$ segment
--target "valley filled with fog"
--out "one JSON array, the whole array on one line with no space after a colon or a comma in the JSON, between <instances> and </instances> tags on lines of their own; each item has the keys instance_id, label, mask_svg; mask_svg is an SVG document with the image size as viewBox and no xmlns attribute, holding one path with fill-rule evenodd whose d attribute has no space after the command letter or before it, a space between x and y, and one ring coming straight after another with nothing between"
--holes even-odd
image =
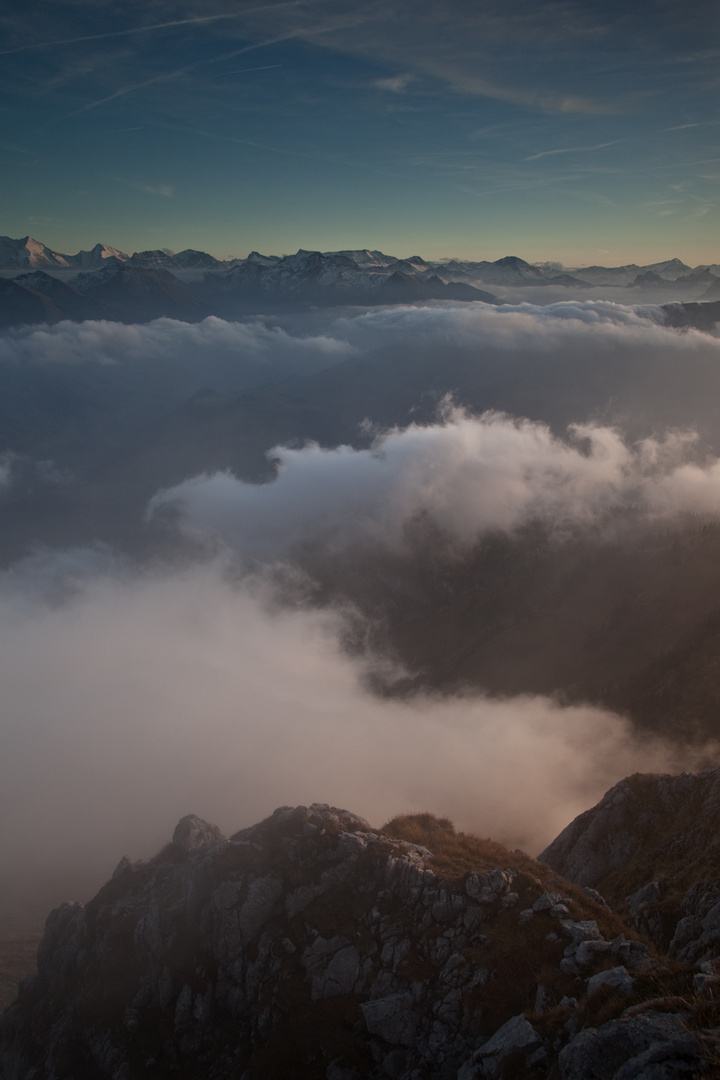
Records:
<instances>
[{"instance_id":1,"label":"valley filled with fog","mask_svg":"<svg viewBox=\"0 0 720 1080\"><path fill-rule=\"evenodd\" d=\"M124 850L133 858L153 852L183 814L195 811L228 831L261 818L279 805L322 801L349 807L377 825L397 813L426 809L451 816L458 826L536 852L619 778L635 771L676 771L718 762L720 676L715 659L720 632L720 342L715 321L665 283L658 294L631 295L523 293L500 304L441 299L405 304L298 306L234 318L59 321L9 327L0 334L0 620L5 748L0 765L0 855L15 870L6 900L84 898L106 878Z\"/></svg>"}]
</instances>

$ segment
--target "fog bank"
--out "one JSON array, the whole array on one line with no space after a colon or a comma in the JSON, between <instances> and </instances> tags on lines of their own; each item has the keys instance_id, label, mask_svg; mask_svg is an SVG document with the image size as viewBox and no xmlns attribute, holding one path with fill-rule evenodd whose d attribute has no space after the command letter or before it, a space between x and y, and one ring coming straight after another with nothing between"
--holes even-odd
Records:
<instances>
[{"instance_id":1,"label":"fog bank","mask_svg":"<svg viewBox=\"0 0 720 1080\"><path fill-rule=\"evenodd\" d=\"M397 548L409 523L424 515L461 544L471 544L484 530L510 530L538 518L561 533L572 527L596 525L613 512L641 508L649 515L720 512L720 459L691 460L697 439L692 432L673 432L629 446L615 429L587 424L570 425L567 442L554 436L546 425L490 413L475 417L448 407L444 421L428 426L413 425L379 435L369 450L275 447L269 455L279 461L277 479L262 486L241 482L227 472L196 477L156 495L149 505L149 516L170 508L177 511L186 530L215 533L249 559L270 559L287 555L296 543L309 541L330 548L372 540Z\"/></svg>"},{"instance_id":2,"label":"fog bank","mask_svg":"<svg viewBox=\"0 0 720 1080\"><path fill-rule=\"evenodd\" d=\"M141 327L99 322L18 329L0 335L4 444L0 444L0 506L19 530L7 559L32 552L0 576L0 671L4 692L0 770L0 857L12 870L14 897L44 876L86 896L107 877L122 854L148 856L170 837L178 817L193 811L234 832L283 804L325 801L356 811L377 825L398 812L427 809L453 817L458 826L537 851L627 772L690 768L715 749L681 750L656 738L640 740L623 718L597 708L562 708L546 698L416 697L410 702L375 698L366 689L364 661L342 650L348 612L302 603L303 574L292 564L304 543L348 561L364 550L404 551L413 525L425 521L459 548L490 532L512 532L540 520L551 537L610 528L614 518L670 522L676 514L720 514L720 339L704 333L668 329L659 312L599 300L545 305L433 304L372 310L327 310L233 323L214 318L195 325L164 319ZM117 521L141 522L143 502L152 490L153 543L132 563L117 552ZM273 384L290 375L289 383L244 403L208 394L208 408L164 413L205 386L223 389ZM216 459L254 476L266 450L279 462L277 478L261 486L242 482ZM171 564L161 538L176 539L176 525L202 544ZM288 564L277 578L300 583L293 603L272 591L277 559ZM386 593L404 618L402 582ZM60 537L81 535L86 545L62 550ZM40 520L50 548L35 550ZM493 634L508 610L491 613ZM53 503L46 520L34 511ZM427 639L437 652L434 626Z\"/></svg>"},{"instance_id":3,"label":"fog bank","mask_svg":"<svg viewBox=\"0 0 720 1080\"><path fill-rule=\"evenodd\" d=\"M419 699L410 704L374 699L362 687L359 668L340 650L338 631L342 615L280 608L259 579L239 581L229 562L221 559L179 570L134 572L102 550L39 554L0 582L0 673L4 694L4 751L0 764L0 857L21 891L40 879L75 881L79 893L99 886L125 852L132 858L149 855L170 837L178 817L194 811L231 832L268 814L278 805L324 801L352 809L377 825L398 812L427 809L451 816L459 826L537 852L576 814L594 802L613 783L628 772L686 768L696 760L659 740L639 741L622 718L593 708L561 708L547 700Z\"/></svg>"}]
</instances>

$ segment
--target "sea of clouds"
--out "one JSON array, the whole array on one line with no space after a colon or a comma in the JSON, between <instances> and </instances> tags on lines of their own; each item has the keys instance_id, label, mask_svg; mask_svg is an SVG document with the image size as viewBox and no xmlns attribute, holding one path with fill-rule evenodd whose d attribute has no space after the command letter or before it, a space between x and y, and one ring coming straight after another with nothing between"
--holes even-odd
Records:
<instances>
[{"instance_id":1,"label":"sea of clouds","mask_svg":"<svg viewBox=\"0 0 720 1080\"><path fill-rule=\"evenodd\" d=\"M347 612L284 603L270 571L281 561L287 574L297 544L310 541L332 553L368 542L400 549L408 524L425 514L461 547L489 530L511 531L530 520L542 520L557 532L602 527L618 508L668 520L678 513L717 514L720 508L719 340L709 335L667 329L658 311L591 302L500 308L466 305L327 312L233 325L214 319L195 326L160 320L147 326L72 324L7 332L0 339L0 379L11 367L88 363L141 370L181 362L202 387L214 363L231 389L233 362L245 380L247 356L260 356L272 381L280 370L301 374L377 352L440 357L469 349L480 364L527 378L545 372L558 399L570 389L568 426L560 432L541 415L473 414L446 399L434 422L376 430L371 447L277 447L278 477L262 486L243 483L229 473L201 474L157 493L146 509L150 519L172 510L176 528L203 540L194 556L138 563L112 547L46 547L5 568L0 578L0 678L3 688L0 766L0 859L15 868L16 895L31 883L62 881L84 895L106 878L121 855L146 856L168 839L179 816L193 811L233 832L283 805L324 801L361 813L377 826L399 811L430 810L451 816L458 825L536 852L619 778L631 772L690 768L714 749L682 750L657 738L639 738L625 719L597 708L561 706L543 697L490 700L480 695L391 701L371 695L361 663L341 648ZM0 446L0 486L12 476L14 446ZM635 439L621 423L644 408L645 434ZM616 404L617 424L607 423L608 391Z\"/></svg>"}]
</instances>

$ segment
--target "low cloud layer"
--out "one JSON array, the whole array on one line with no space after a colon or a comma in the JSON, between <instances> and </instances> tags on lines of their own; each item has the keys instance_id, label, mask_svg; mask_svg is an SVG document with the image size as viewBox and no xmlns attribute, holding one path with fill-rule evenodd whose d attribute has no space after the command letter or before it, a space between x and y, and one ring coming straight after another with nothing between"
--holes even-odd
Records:
<instances>
[{"instance_id":1,"label":"low cloud layer","mask_svg":"<svg viewBox=\"0 0 720 1080\"><path fill-rule=\"evenodd\" d=\"M374 309L358 315L340 317L330 326L330 332L362 347L389 340L404 349L410 341L500 348L507 352L522 351L528 355L579 347L576 359L596 350L607 353L624 346L640 347L643 353L658 350L687 353L714 347L715 355L720 347L720 340L695 331L680 333L665 326L663 309L651 305L633 306L601 300L566 301L542 305L527 303L507 304L497 307L481 304L454 304Z\"/></svg>"},{"instance_id":2,"label":"low cloud layer","mask_svg":"<svg viewBox=\"0 0 720 1080\"><path fill-rule=\"evenodd\" d=\"M639 740L623 718L591 708L561 708L547 699L417 698L411 703L378 699L363 689L363 665L342 652L343 613L281 607L267 582L244 576L236 560L286 560L303 540L348 550L363 539L397 548L418 516L428 517L461 544L488 529L510 530L538 516L560 532L606 521L617 508L667 518L679 512L720 513L720 341L710 335L664 328L657 313L592 301L537 308L436 305L368 312L312 312L271 322L181 324L165 319L141 328L98 322L19 330L0 335L4 371L47 369L85 381L130 373L126 406L134 421L140 411L208 385L231 388L356 359L393 395L430 357L433 374L462 355L480 399L501 383L516 395L515 418L494 411L478 417L448 406L442 420L387 429L369 449L277 447L277 480L261 486L242 483L229 473L202 474L156 493L150 515L176 510L184 529L221 538L224 555L189 566L136 566L101 546L36 552L0 577L0 676L3 686L2 753L0 757L0 860L11 867L18 895L35 881L67 879L69 892L88 893L106 878L121 855L146 856L168 839L179 816L194 811L232 832L284 804L327 801L361 813L377 826L397 812L426 809L453 816L459 826L537 851L621 776L631 772L693 767L699 758L655 739ZM11 444L0 446L0 499L15 495L22 458ZM318 411L347 403L360 381L319 402ZM628 431L641 415L642 439ZM528 385L527 407L517 395Z\"/></svg>"},{"instance_id":3,"label":"low cloud layer","mask_svg":"<svg viewBox=\"0 0 720 1080\"><path fill-rule=\"evenodd\" d=\"M425 427L415 425L380 436L369 451L343 447L328 451L315 445L299 449L275 448L271 455L279 460L278 476L271 484L245 484L226 472L193 478L155 496L149 507L150 516L168 507L178 510L186 530L215 533L249 559L284 557L299 542L348 545L364 538L399 546L406 526L424 514L452 538L467 545L487 530L510 530L538 518L560 531L601 522L611 512L641 507L653 515L683 512L720 513L720 462L716 458L698 465L689 459L697 439L691 434L673 433L629 447L615 430L585 424L570 427L568 443L554 436L546 425L495 414L474 417L452 409L444 422Z\"/></svg>"},{"instance_id":4,"label":"low cloud layer","mask_svg":"<svg viewBox=\"0 0 720 1080\"><path fill-rule=\"evenodd\" d=\"M236 362L244 356L260 359L273 366L286 362L296 363L301 370L308 362L313 370L344 359L354 351L347 343L322 334L305 337L293 336L279 326L268 324L259 319L246 322L231 322L215 317L209 317L198 323L187 323L167 318L140 325L104 321L62 322L52 326L13 328L0 335L0 363L41 363L64 364L91 363L109 365L170 360L180 365L184 362L209 363L211 371L219 363Z\"/></svg>"},{"instance_id":5,"label":"low cloud layer","mask_svg":"<svg viewBox=\"0 0 720 1080\"><path fill-rule=\"evenodd\" d=\"M397 812L426 809L452 816L459 826L537 851L619 777L636 770L679 769L695 760L654 740L640 742L621 718L592 708L561 708L539 697L494 702L476 698L398 703L371 698L361 687L357 668L338 645L339 616L277 609L261 582L237 583L222 560L176 571L137 573L98 550L39 554L0 581L0 625L5 641L0 660L4 705L4 750L0 763L0 857L20 890L33 882L63 878L81 892L99 885L125 851L132 857L149 855L168 839L179 816L194 811L232 831L265 816L278 805L325 801L352 809L378 825Z\"/></svg>"},{"instance_id":6,"label":"low cloud layer","mask_svg":"<svg viewBox=\"0 0 720 1080\"><path fill-rule=\"evenodd\" d=\"M449 391L476 412L491 407L555 424L603 420L644 435L669 426L694 427L720 452L720 338L691 329L682 332L664 326L661 308L628 306L604 301L572 301L545 305L441 304L389 307L365 311L328 309L232 323L212 316L196 325L163 318L143 326L97 321L17 328L0 333L0 373L10 386L22 385L24 394L38 395L38 380L51 380L41 406L67 384L82 396L90 388L97 407L128 412L146 421L177 405L201 388L236 390L316 373L349 360L371 366L374 381L365 405L370 421L378 409L387 421L388 402L404 410L420 405L426 392ZM315 395L331 392L327 381L293 386L290 392L313 404ZM346 409L354 390L339 401ZM20 449L9 442L0 451Z\"/></svg>"}]
</instances>

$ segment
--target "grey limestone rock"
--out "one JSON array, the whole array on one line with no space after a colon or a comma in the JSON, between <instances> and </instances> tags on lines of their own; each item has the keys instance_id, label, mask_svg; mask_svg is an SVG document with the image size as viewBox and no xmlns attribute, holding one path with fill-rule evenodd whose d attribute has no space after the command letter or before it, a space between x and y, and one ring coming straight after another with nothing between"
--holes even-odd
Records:
<instances>
[{"instance_id":1,"label":"grey limestone rock","mask_svg":"<svg viewBox=\"0 0 720 1080\"><path fill-rule=\"evenodd\" d=\"M237 915L237 924L243 944L247 944L258 932L270 918L274 907L283 891L282 881L273 876L255 878L250 883L247 895Z\"/></svg>"},{"instance_id":2,"label":"grey limestone rock","mask_svg":"<svg viewBox=\"0 0 720 1080\"><path fill-rule=\"evenodd\" d=\"M704 1054L701 1045L695 1036L688 1032L684 1018L677 1014L658 1013L649 1011L634 1017L625 1017L608 1022L597 1029L589 1028L582 1031L559 1053L560 1080L662 1080L678 1080L697 1076L703 1067ZM655 1065L662 1065L661 1069L655 1071Z\"/></svg>"},{"instance_id":3,"label":"grey limestone rock","mask_svg":"<svg viewBox=\"0 0 720 1080\"><path fill-rule=\"evenodd\" d=\"M0 1022L0 1074L18 1080L132 1080L135 1076L187 1075L196 1080L263 1080L288 1074L289 1054L300 1075L324 1075L335 1080L499 1080L517 1065L539 1079L553 1075L557 1054L581 1021L586 990L613 977L622 989L648 960L648 948L621 935L606 942L610 917L578 896L570 900L567 885L533 864L493 866L482 853L476 870L445 878L427 848L372 831L365 820L322 803L307 807L285 808L225 841L193 815L183 819L185 832L146 864L125 864L88 905L63 905L49 916L35 976ZM544 1037L522 1010L550 1011L572 1000L579 1003L558 1033ZM660 1020L646 1040L635 1039L615 1068L670 1039ZM698 907L711 930L719 897L707 886ZM596 1052L577 1043L578 1061ZM611 956L615 970L597 973ZM647 1034L648 1020L631 1018ZM651 1053L642 1067L656 1068Z\"/></svg>"},{"instance_id":4,"label":"grey limestone rock","mask_svg":"<svg viewBox=\"0 0 720 1080\"><path fill-rule=\"evenodd\" d=\"M210 824L194 814L190 814L183 817L178 823L173 834L172 842L188 852L193 851L198 848L221 843L225 838L217 826Z\"/></svg>"},{"instance_id":5,"label":"grey limestone rock","mask_svg":"<svg viewBox=\"0 0 720 1080\"><path fill-rule=\"evenodd\" d=\"M633 980L623 965L599 972L588 979L587 988L589 995L602 988L615 989L631 997L633 990Z\"/></svg>"},{"instance_id":6,"label":"grey limestone rock","mask_svg":"<svg viewBox=\"0 0 720 1080\"><path fill-rule=\"evenodd\" d=\"M412 1046L419 1020L414 998L408 993L396 993L385 997L373 999L362 1003L360 1007L368 1030L371 1034L379 1036L392 1045Z\"/></svg>"},{"instance_id":7,"label":"grey limestone rock","mask_svg":"<svg viewBox=\"0 0 720 1080\"><path fill-rule=\"evenodd\" d=\"M357 949L352 945L347 945L335 951L322 973L313 977L311 989L311 997L313 1001L352 993L360 971L360 957Z\"/></svg>"},{"instance_id":8,"label":"grey limestone rock","mask_svg":"<svg viewBox=\"0 0 720 1080\"><path fill-rule=\"evenodd\" d=\"M612 949L612 943L602 940L586 940L579 943L576 948L574 955L574 959L577 965L582 968L586 967L593 963L598 955L610 952Z\"/></svg>"},{"instance_id":9,"label":"grey limestone rock","mask_svg":"<svg viewBox=\"0 0 720 1080\"><path fill-rule=\"evenodd\" d=\"M503 1061L511 1054L521 1053L526 1056L542 1047L542 1039L525 1017L518 1015L508 1021L474 1054L474 1060L479 1067L477 1075L481 1077L496 1078L500 1073Z\"/></svg>"},{"instance_id":10,"label":"grey limestone rock","mask_svg":"<svg viewBox=\"0 0 720 1080\"><path fill-rule=\"evenodd\" d=\"M503 896L509 893L516 873L511 869L497 869L481 874L471 873L467 876L465 887L467 895L481 904L495 904Z\"/></svg>"},{"instance_id":11,"label":"grey limestone rock","mask_svg":"<svg viewBox=\"0 0 720 1080\"><path fill-rule=\"evenodd\" d=\"M562 894L558 892L551 892L546 890L534 903L531 910L535 913L543 911L549 911L557 904L561 902L562 898Z\"/></svg>"},{"instance_id":12,"label":"grey limestone rock","mask_svg":"<svg viewBox=\"0 0 720 1080\"><path fill-rule=\"evenodd\" d=\"M626 781L621 781L605 795L597 806L578 816L538 857L571 880L581 885L594 886L610 871L621 865L633 850L634 840L631 825L641 808L641 799Z\"/></svg>"},{"instance_id":13,"label":"grey limestone rock","mask_svg":"<svg viewBox=\"0 0 720 1080\"><path fill-rule=\"evenodd\" d=\"M599 940L602 936L595 920L577 920L563 919L559 921L559 925L564 935L569 938L573 944L578 944L584 941Z\"/></svg>"}]
</instances>

